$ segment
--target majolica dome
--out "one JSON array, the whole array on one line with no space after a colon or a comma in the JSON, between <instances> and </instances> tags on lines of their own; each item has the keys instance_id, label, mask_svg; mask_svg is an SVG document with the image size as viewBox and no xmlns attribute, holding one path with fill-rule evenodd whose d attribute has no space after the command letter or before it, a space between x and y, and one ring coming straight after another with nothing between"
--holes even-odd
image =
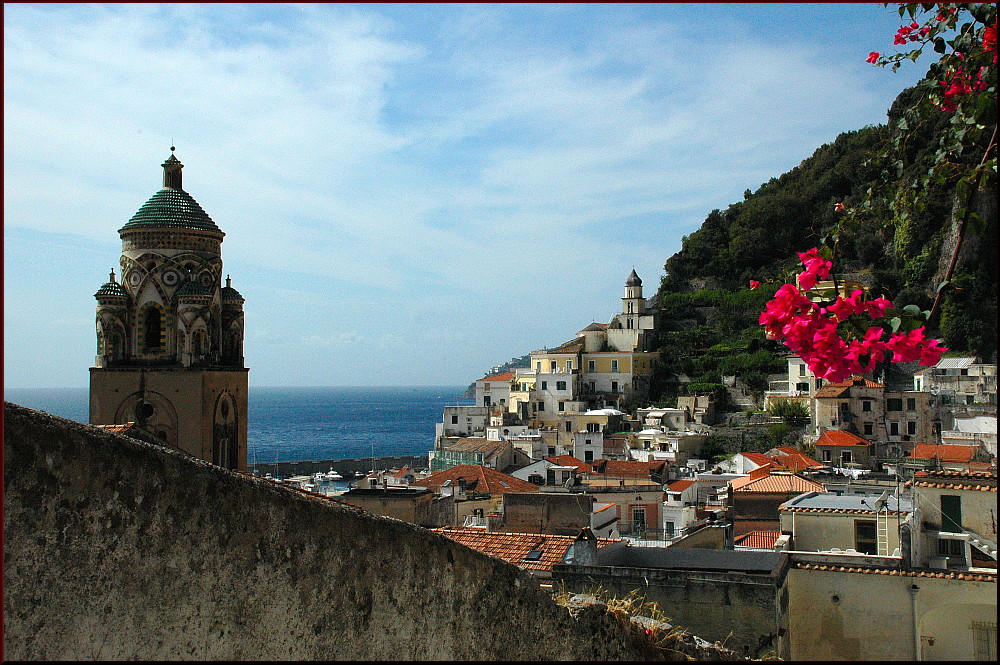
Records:
<instances>
[{"instance_id":1,"label":"majolica dome","mask_svg":"<svg viewBox=\"0 0 1000 665\"><path fill-rule=\"evenodd\" d=\"M184 165L172 154L163 164L163 188L156 192L132 217L118 232L134 229L159 228L176 228L203 230L222 233L218 226L192 197L182 189L181 169Z\"/></svg>"},{"instance_id":2,"label":"majolica dome","mask_svg":"<svg viewBox=\"0 0 1000 665\"><path fill-rule=\"evenodd\" d=\"M625 286L641 286L642 284L641 280L638 276L634 269L633 269L630 274L625 283Z\"/></svg>"},{"instance_id":3,"label":"majolica dome","mask_svg":"<svg viewBox=\"0 0 1000 665\"><path fill-rule=\"evenodd\" d=\"M116 298L126 298L129 296L123 286L115 281L115 276L114 271L112 271L108 282L101 286L95 294L95 298L101 299Z\"/></svg>"},{"instance_id":4,"label":"majolica dome","mask_svg":"<svg viewBox=\"0 0 1000 665\"><path fill-rule=\"evenodd\" d=\"M178 289L176 293L177 297L185 297L212 296L212 290L196 281L189 281Z\"/></svg>"},{"instance_id":5,"label":"majolica dome","mask_svg":"<svg viewBox=\"0 0 1000 665\"><path fill-rule=\"evenodd\" d=\"M231 278L227 275L226 286L221 289L221 298L222 302L236 302L241 303L246 301L239 292L235 288L231 287Z\"/></svg>"}]
</instances>

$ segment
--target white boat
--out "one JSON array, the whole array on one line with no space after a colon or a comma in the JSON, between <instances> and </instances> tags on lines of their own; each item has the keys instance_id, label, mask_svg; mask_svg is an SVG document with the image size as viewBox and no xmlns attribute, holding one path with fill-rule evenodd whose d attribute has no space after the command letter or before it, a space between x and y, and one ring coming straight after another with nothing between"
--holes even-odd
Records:
<instances>
[{"instance_id":1,"label":"white boat","mask_svg":"<svg viewBox=\"0 0 1000 665\"><path fill-rule=\"evenodd\" d=\"M338 473L331 468L328 472L319 472L313 475L315 479L320 482L327 482L338 481L343 480L343 476Z\"/></svg>"}]
</instances>

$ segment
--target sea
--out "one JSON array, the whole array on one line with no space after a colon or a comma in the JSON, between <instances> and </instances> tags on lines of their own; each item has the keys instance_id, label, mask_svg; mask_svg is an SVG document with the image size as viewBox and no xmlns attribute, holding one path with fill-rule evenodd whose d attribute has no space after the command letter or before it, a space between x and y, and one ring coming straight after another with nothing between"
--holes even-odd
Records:
<instances>
[{"instance_id":1,"label":"sea","mask_svg":"<svg viewBox=\"0 0 1000 665\"><path fill-rule=\"evenodd\" d=\"M411 387L250 387L248 398L248 464L313 460L330 460L427 454L433 448L436 423L441 422L444 406L473 404L474 400L462 396L468 386L436 387L415 386ZM89 420L89 389L83 388L30 389L4 389L4 400L82 423Z\"/></svg>"}]
</instances>

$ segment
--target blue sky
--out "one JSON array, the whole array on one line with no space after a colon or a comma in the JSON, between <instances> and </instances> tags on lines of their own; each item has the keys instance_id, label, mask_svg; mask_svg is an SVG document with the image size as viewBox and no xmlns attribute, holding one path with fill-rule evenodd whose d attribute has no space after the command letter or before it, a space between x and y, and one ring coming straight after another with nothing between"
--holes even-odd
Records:
<instances>
[{"instance_id":1,"label":"blue sky","mask_svg":"<svg viewBox=\"0 0 1000 665\"><path fill-rule=\"evenodd\" d=\"M224 268L245 298L250 385L465 385L500 361L567 340L592 321L607 321L619 308L625 279L634 266L649 297L656 291L665 261L714 208L724 208L797 164L841 132L881 123L894 97L927 70L924 61L893 73L865 63L869 50L889 51L900 18L881 4L703 4L245 5L196 4L4 5L4 384L13 387L86 387L95 351L95 292L118 262L121 247L117 231L161 185L161 164L173 143L185 167L184 186L227 234L223 246Z\"/></svg>"}]
</instances>

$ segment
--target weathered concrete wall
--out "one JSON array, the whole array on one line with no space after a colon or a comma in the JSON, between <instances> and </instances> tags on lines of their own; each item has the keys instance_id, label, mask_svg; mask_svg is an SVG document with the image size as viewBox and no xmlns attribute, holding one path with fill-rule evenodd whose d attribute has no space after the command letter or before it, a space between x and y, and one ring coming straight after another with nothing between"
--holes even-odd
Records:
<instances>
[{"instance_id":1,"label":"weathered concrete wall","mask_svg":"<svg viewBox=\"0 0 1000 665\"><path fill-rule=\"evenodd\" d=\"M4 403L4 657L13 660L101 659L322 660L422 659L459 660L646 660L666 657L606 613L580 620L552 601L524 571L419 527L377 516L246 475L227 471L171 450Z\"/></svg>"},{"instance_id":2,"label":"weathered concrete wall","mask_svg":"<svg viewBox=\"0 0 1000 665\"><path fill-rule=\"evenodd\" d=\"M673 625L680 626L704 639L720 643L730 649L758 658L778 651L777 582L769 576L707 571L672 570L660 568L567 565L561 564L554 567L553 579L567 591L583 593L600 588L621 598L634 588L648 601L655 602Z\"/></svg>"}]
</instances>

